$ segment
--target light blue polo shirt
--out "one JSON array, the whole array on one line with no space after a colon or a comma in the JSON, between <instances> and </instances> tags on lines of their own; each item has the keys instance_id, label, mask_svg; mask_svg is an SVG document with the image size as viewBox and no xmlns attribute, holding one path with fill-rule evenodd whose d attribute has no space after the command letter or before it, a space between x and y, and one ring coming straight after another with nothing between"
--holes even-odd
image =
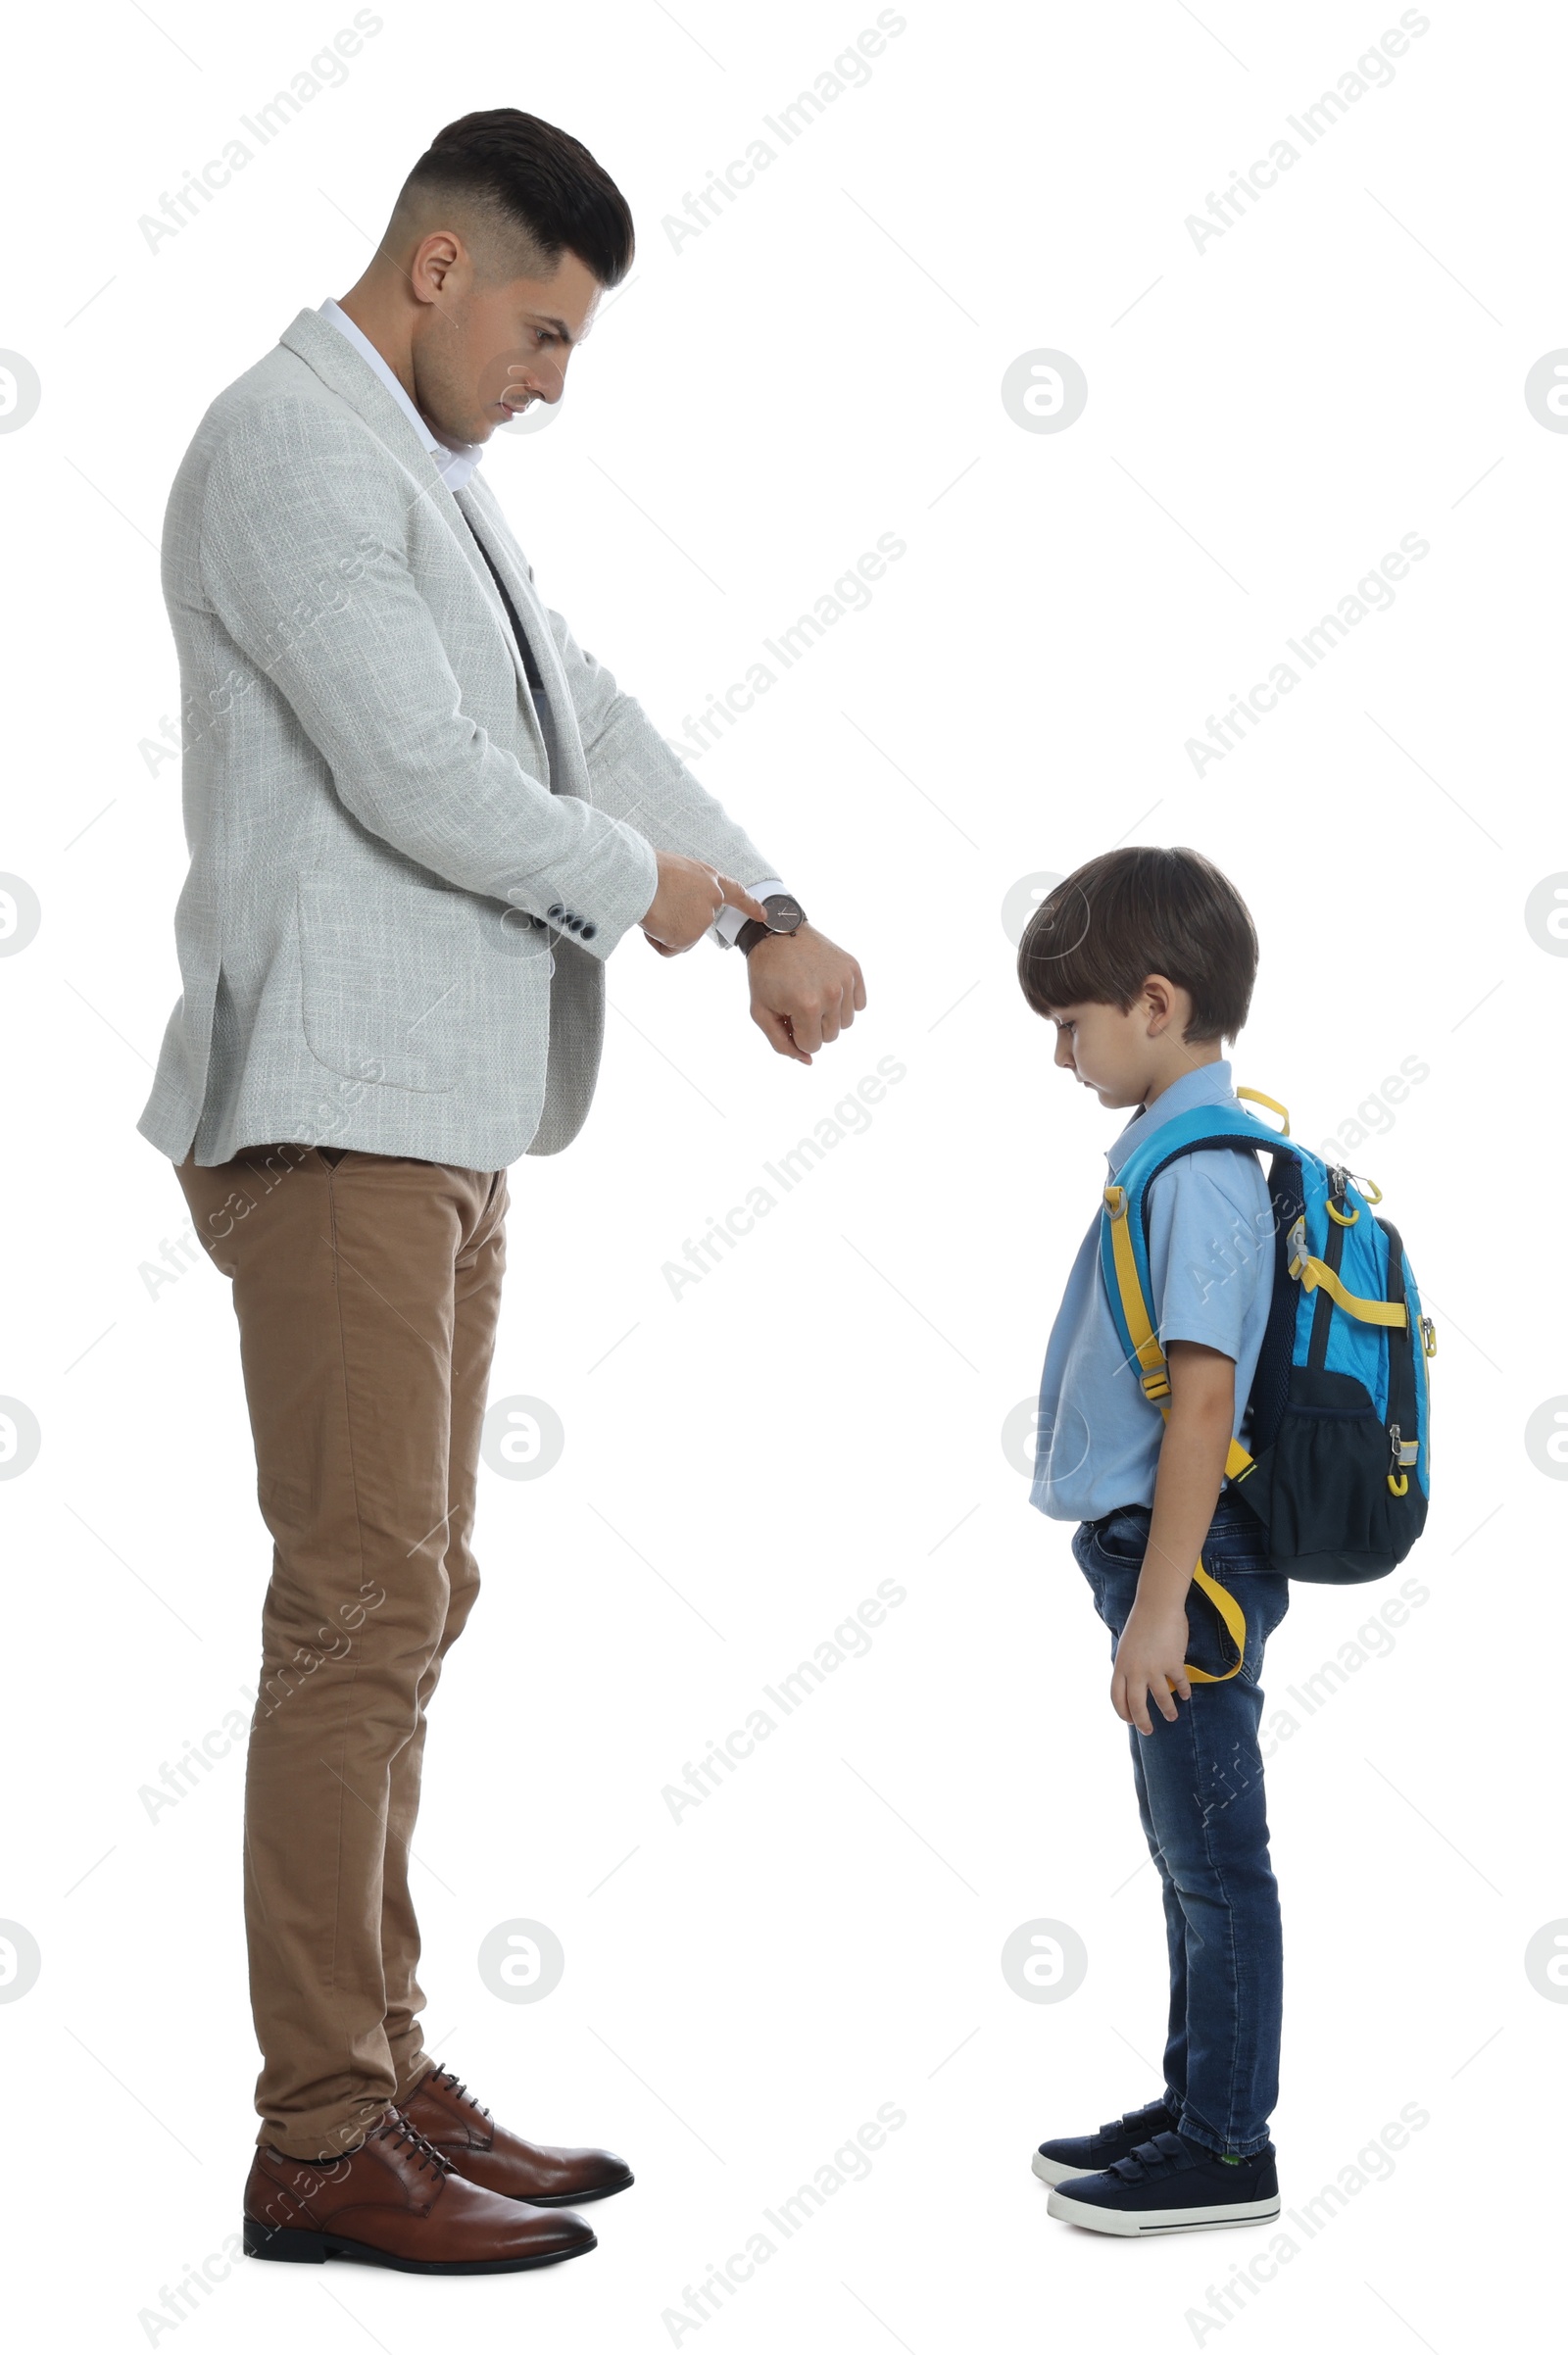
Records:
<instances>
[{"instance_id":1,"label":"light blue polo shirt","mask_svg":"<svg viewBox=\"0 0 1568 2355\"><path fill-rule=\"evenodd\" d=\"M1147 1190L1152 1316L1163 1345L1182 1339L1205 1344L1232 1358L1236 1366L1236 1436L1244 1438L1248 1401L1270 1307L1274 1263L1272 1213L1266 1180L1254 1153L1211 1150L1184 1154L1159 1173ZM1054 1520L1090 1521L1125 1505L1152 1506L1164 1418L1141 1391L1137 1361L1124 1356L1106 1298L1100 1258L1100 1220L1098 1214L1076 1257L1046 1350L1031 1502ZM1134 1148L1174 1115L1205 1104L1237 1104L1228 1060L1194 1068L1135 1114L1104 1156L1112 1181Z\"/></svg>"}]
</instances>

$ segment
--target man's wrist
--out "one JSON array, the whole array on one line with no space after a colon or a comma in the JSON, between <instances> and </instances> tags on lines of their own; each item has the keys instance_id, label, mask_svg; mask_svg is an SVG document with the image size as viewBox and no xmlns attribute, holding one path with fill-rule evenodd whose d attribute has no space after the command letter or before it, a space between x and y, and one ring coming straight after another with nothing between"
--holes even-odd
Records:
<instances>
[{"instance_id":1,"label":"man's wrist","mask_svg":"<svg viewBox=\"0 0 1568 2355\"><path fill-rule=\"evenodd\" d=\"M727 948L735 945L739 933L749 920L744 910L725 905L715 917L712 929L720 944ZM769 897L786 894L787 888L780 878L767 877L747 885L754 897L765 902Z\"/></svg>"},{"instance_id":2,"label":"man's wrist","mask_svg":"<svg viewBox=\"0 0 1568 2355\"><path fill-rule=\"evenodd\" d=\"M794 896L781 890L773 893L758 892L753 895L760 901L767 912L767 923L762 923L754 918L746 918L735 936L736 943L747 956L761 942L771 936L789 936L800 930L806 921L805 909Z\"/></svg>"}]
</instances>

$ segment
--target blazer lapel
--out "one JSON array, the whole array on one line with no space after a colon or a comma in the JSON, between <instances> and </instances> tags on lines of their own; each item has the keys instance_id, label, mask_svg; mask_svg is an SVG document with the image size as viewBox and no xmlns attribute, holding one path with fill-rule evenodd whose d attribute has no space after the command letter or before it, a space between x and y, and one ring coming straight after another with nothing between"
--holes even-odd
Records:
<instances>
[{"instance_id":1,"label":"blazer lapel","mask_svg":"<svg viewBox=\"0 0 1568 2355\"><path fill-rule=\"evenodd\" d=\"M304 309L278 338L362 418L389 457L411 479L411 491L419 498L451 497L439 475L433 456L420 441L407 415L339 330L313 310Z\"/></svg>"},{"instance_id":2,"label":"blazer lapel","mask_svg":"<svg viewBox=\"0 0 1568 2355\"><path fill-rule=\"evenodd\" d=\"M410 478L411 497L421 499L441 516L458 543L491 610L513 664L525 722L547 766L549 756L521 655L489 568L429 450L425 448L403 410L339 330L313 309L302 310L278 339L357 413L391 461ZM574 726L566 724L570 696L543 610L526 577L526 567L476 469L465 488L481 493L476 501L486 527L486 543L504 575L525 626L556 718L557 751L569 775L553 779L554 789L588 798L586 769Z\"/></svg>"}]
</instances>

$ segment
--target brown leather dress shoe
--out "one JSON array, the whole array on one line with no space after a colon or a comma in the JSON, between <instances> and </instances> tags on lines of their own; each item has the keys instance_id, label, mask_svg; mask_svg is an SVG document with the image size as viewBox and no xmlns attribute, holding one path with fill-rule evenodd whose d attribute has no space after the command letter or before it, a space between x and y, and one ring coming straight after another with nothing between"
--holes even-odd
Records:
<instances>
[{"instance_id":1,"label":"brown leather dress shoe","mask_svg":"<svg viewBox=\"0 0 1568 2355\"><path fill-rule=\"evenodd\" d=\"M494 2192L543 2208L606 2198L633 2183L632 2171L618 2156L605 2150L562 2148L532 2144L497 2125L490 2114L448 2070L433 2067L416 2085L403 2106L405 2114L462 2177Z\"/></svg>"},{"instance_id":2,"label":"brown leather dress shoe","mask_svg":"<svg viewBox=\"0 0 1568 2355\"><path fill-rule=\"evenodd\" d=\"M248 2255L284 2262L319 2263L334 2255L415 2274L482 2274L521 2270L568 2259L596 2247L596 2234L582 2219L566 2211L546 2214L465 2180L399 2110L391 2106L360 2146L329 2164L293 2159L266 2144L259 2146L244 2196L243 2245Z\"/></svg>"}]
</instances>

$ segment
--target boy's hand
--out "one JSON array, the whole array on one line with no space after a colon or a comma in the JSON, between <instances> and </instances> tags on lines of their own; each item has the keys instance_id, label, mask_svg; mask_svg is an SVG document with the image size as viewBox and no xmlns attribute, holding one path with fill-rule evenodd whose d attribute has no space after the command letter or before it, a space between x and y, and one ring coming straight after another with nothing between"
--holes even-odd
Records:
<instances>
[{"instance_id":1,"label":"boy's hand","mask_svg":"<svg viewBox=\"0 0 1568 2355\"><path fill-rule=\"evenodd\" d=\"M1168 1722L1174 1723L1178 1715L1176 1699L1191 1699L1191 1688L1184 1669L1189 1631L1185 1611L1180 1605L1152 1608L1138 1600L1126 1620L1116 1650L1110 1695L1116 1714L1148 1737L1152 1732L1148 1696Z\"/></svg>"}]
</instances>

